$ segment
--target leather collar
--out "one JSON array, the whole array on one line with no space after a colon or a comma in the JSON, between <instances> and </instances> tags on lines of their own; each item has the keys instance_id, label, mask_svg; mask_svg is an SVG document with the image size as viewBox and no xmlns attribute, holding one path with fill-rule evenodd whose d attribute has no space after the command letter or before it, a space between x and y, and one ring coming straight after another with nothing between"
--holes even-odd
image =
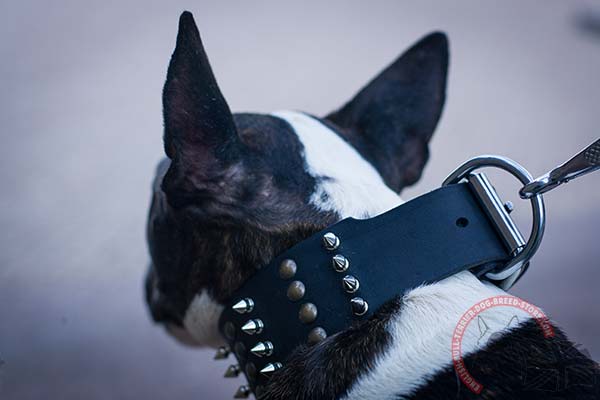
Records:
<instances>
[{"instance_id":1,"label":"leather collar","mask_svg":"<svg viewBox=\"0 0 600 400\"><path fill-rule=\"evenodd\" d=\"M346 219L312 236L281 254L268 265L262 268L237 291L222 313L219 324L220 330L239 362L228 370L229 375L246 374L251 390L258 395L271 374L282 366L291 352L299 345L314 345L323 339L371 317L381 305L420 285L433 283L464 270L469 270L479 277L505 263L511 258L511 250L502 239L480 198L468 181L443 187L416 198L381 215L366 220Z\"/></svg>"}]
</instances>

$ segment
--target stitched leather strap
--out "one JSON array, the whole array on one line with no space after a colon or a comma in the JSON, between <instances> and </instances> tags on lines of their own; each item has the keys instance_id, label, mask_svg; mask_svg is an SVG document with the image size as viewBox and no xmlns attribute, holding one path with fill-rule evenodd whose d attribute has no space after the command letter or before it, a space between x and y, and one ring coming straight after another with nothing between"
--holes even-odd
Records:
<instances>
[{"instance_id":1,"label":"stitched leather strap","mask_svg":"<svg viewBox=\"0 0 600 400\"><path fill-rule=\"evenodd\" d=\"M478 277L509 258L507 250L467 182L440 188L410 201L379 216L366 220L346 219L314 235L286 251L260 270L237 291L221 315L220 329L234 352L253 389L265 383L268 377L258 372L270 363L279 362L285 364L285 358L299 345L307 342L310 331L319 326L330 336L345 329L357 321L368 319L384 303L420 285L435 282L464 270L472 270ZM317 315L313 322L303 324L298 317L301 309L306 302L316 305ZM292 301L287 296L289 284L294 281L301 281L306 291L300 300ZM251 335L242 331L241 327L250 319L260 319L265 325L260 333ZM362 316L354 315L349 301L357 296L368 302L368 311ZM270 341L273 345L272 355L261 357L250 352L257 342ZM294 277L282 279L279 271L281 262L293 259L297 267ZM345 275L353 275L360 283L359 289L351 295L345 290L341 281ZM333 251L325 249L322 237L327 232L333 232L340 240L339 247ZM337 254L344 255L349 262L348 270L338 273L332 266L332 257ZM240 314L231 307L243 298L251 298L254 304L252 311Z\"/></svg>"}]
</instances>

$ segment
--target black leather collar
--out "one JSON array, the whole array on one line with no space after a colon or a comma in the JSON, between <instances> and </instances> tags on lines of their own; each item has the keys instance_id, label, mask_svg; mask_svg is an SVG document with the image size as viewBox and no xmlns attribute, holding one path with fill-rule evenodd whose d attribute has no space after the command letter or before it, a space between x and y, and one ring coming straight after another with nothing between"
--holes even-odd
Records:
<instances>
[{"instance_id":1,"label":"black leather collar","mask_svg":"<svg viewBox=\"0 0 600 400\"><path fill-rule=\"evenodd\" d=\"M379 216L366 220L346 219L314 235L286 251L260 270L235 293L230 304L226 305L219 322L220 330L240 364L229 368L231 376L243 372L247 377L251 390L258 395L272 372L281 367L289 355L298 345L315 343L371 316L384 303L420 285L438 281L464 270L470 270L479 277L509 259L511 251L506 246L469 182L464 182L443 187L421 196Z\"/></svg>"}]
</instances>

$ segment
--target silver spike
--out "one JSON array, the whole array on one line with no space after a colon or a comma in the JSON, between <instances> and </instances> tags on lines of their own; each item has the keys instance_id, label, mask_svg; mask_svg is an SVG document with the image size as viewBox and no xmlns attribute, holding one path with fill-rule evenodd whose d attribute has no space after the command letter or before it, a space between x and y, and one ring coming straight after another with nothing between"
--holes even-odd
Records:
<instances>
[{"instance_id":1,"label":"silver spike","mask_svg":"<svg viewBox=\"0 0 600 400\"><path fill-rule=\"evenodd\" d=\"M232 308L234 310L238 313L241 314L249 313L253 310L254 306L254 301L250 298L244 298L233 305Z\"/></svg>"},{"instance_id":2,"label":"silver spike","mask_svg":"<svg viewBox=\"0 0 600 400\"><path fill-rule=\"evenodd\" d=\"M261 333L264 327L264 324L262 320L258 319L251 319L246 322L241 328L241 330L245 333L249 335L252 335Z\"/></svg>"},{"instance_id":3,"label":"silver spike","mask_svg":"<svg viewBox=\"0 0 600 400\"><path fill-rule=\"evenodd\" d=\"M228 378L232 378L236 377L240 374L241 370L239 365L235 364L233 364L228 367L224 375L224 377Z\"/></svg>"},{"instance_id":4,"label":"silver spike","mask_svg":"<svg viewBox=\"0 0 600 400\"><path fill-rule=\"evenodd\" d=\"M324 234L323 239L323 244L326 249L330 251L336 250L339 246L340 244L340 240L335 234L331 232L328 232Z\"/></svg>"},{"instance_id":5,"label":"silver spike","mask_svg":"<svg viewBox=\"0 0 600 400\"><path fill-rule=\"evenodd\" d=\"M266 376L269 376L276 371L280 369L283 365L279 362L273 362L275 363L270 363L266 365L263 369L260 370L260 373Z\"/></svg>"},{"instance_id":6,"label":"silver spike","mask_svg":"<svg viewBox=\"0 0 600 400\"><path fill-rule=\"evenodd\" d=\"M364 315L368 310L368 304L363 298L359 297L355 297L350 300L351 304L352 311L355 315L360 316Z\"/></svg>"},{"instance_id":7,"label":"silver spike","mask_svg":"<svg viewBox=\"0 0 600 400\"><path fill-rule=\"evenodd\" d=\"M338 255L333 256L332 261L333 268L338 272L342 272L346 271L349 267L349 260L344 256L340 254L336 254Z\"/></svg>"},{"instance_id":8,"label":"silver spike","mask_svg":"<svg viewBox=\"0 0 600 400\"><path fill-rule=\"evenodd\" d=\"M243 399L248 398L251 392L251 391L250 387L246 385L241 385L243 386L240 386L234 395L234 398L237 399Z\"/></svg>"},{"instance_id":9,"label":"silver spike","mask_svg":"<svg viewBox=\"0 0 600 400\"><path fill-rule=\"evenodd\" d=\"M255 355L261 357L267 356L265 357L267 357L272 355L273 353L274 347L271 341L265 341L257 343L254 347L252 347L250 351Z\"/></svg>"},{"instance_id":10,"label":"silver spike","mask_svg":"<svg viewBox=\"0 0 600 400\"><path fill-rule=\"evenodd\" d=\"M360 283L357 278L351 275L347 275L342 279L344 290L348 293L354 293L359 289L360 285Z\"/></svg>"},{"instance_id":11,"label":"silver spike","mask_svg":"<svg viewBox=\"0 0 600 400\"><path fill-rule=\"evenodd\" d=\"M229 347L225 346L222 346L217 349L217 350L214 357L215 360L220 360L228 358L230 351Z\"/></svg>"}]
</instances>

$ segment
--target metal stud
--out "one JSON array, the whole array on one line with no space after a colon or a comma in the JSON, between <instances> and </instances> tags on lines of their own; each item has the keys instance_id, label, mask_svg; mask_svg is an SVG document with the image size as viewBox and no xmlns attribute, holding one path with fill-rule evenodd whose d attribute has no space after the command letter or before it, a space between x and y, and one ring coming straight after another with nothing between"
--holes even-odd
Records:
<instances>
[{"instance_id":1,"label":"metal stud","mask_svg":"<svg viewBox=\"0 0 600 400\"><path fill-rule=\"evenodd\" d=\"M280 278L285 280L290 279L296 274L297 269L297 265L294 260L288 259L284 259L281 263L279 267L279 274Z\"/></svg>"},{"instance_id":2,"label":"metal stud","mask_svg":"<svg viewBox=\"0 0 600 400\"><path fill-rule=\"evenodd\" d=\"M248 362L245 367L245 373L247 378L249 382L254 382L256 379L257 370L256 365L252 362Z\"/></svg>"},{"instance_id":3,"label":"metal stud","mask_svg":"<svg viewBox=\"0 0 600 400\"><path fill-rule=\"evenodd\" d=\"M345 272L349 267L349 260L344 256L340 254L336 254L338 255L333 256L332 261L333 268L334 268L336 272Z\"/></svg>"},{"instance_id":4,"label":"metal stud","mask_svg":"<svg viewBox=\"0 0 600 400\"><path fill-rule=\"evenodd\" d=\"M289 284L287 291L287 297L292 301L297 301L304 297L305 291L305 285L300 281L294 281Z\"/></svg>"},{"instance_id":5,"label":"metal stud","mask_svg":"<svg viewBox=\"0 0 600 400\"><path fill-rule=\"evenodd\" d=\"M317 343L323 340L327 337L327 334L325 330L321 327L316 327L309 332L308 337L308 344L312 345Z\"/></svg>"},{"instance_id":6,"label":"metal stud","mask_svg":"<svg viewBox=\"0 0 600 400\"><path fill-rule=\"evenodd\" d=\"M353 314L360 316L364 315L368 310L368 304L363 298L359 297L355 297L350 300Z\"/></svg>"},{"instance_id":7,"label":"metal stud","mask_svg":"<svg viewBox=\"0 0 600 400\"><path fill-rule=\"evenodd\" d=\"M233 305L232 308L234 310L238 313L241 314L249 313L253 310L254 306L254 301L250 298L244 298Z\"/></svg>"},{"instance_id":8,"label":"metal stud","mask_svg":"<svg viewBox=\"0 0 600 400\"><path fill-rule=\"evenodd\" d=\"M257 343L254 347L252 347L250 351L255 355L259 357L267 357L272 355L273 353L274 347L272 342L268 341L263 341L265 342L261 342Z\"/></svg>"},{"instance_id":9,"label":"metal stud","mask_svg":"<svg viewBox=\"0 0 600 400\"><path fill-rule=\"evenodd\" d=\"M266 376L269 376L274 372L278 370L284 366L279 362L273 362L275 363L270 363L266 365L263 369L260 370L260 373Z\"/></svg>"},{"instance_id":10,"label":"metal stud","mask_svg":"<svg viewBox=\"0 0 600 400\"><path fill-rule=\"evenodd\" d=\"M249 335L252 335L261 333L264 327L264 324L262 320L258 319L251 319L246 322L241 328L241 330L245 333Z\"/></svg>"},{"instance_id":11,"label":"metal stud","mask_svg":"<svg viewBox=\"0 0 600 400\"><path fill-rule=\"evenodd\" d=\"M217 350L214 357L215 360L220 360L228 358L230 351L229 347L225 346L222 346L217 349Z\"/></svg>"},{"instance_id":12,"label":"metal stud","mask_svg":"<svg viewBox=\"0 0 600 400\"><path fill-rule=\"evenodd\" d=\"M234 395L234 398L239 399L243 399L248 398L251 393L251 391L250 387L246 385L241 385L243 386L240 386Z\"/></svg>"},{"instance_id":13,"label":"metal stud","mask_svg":"<svg viewBox=\"0 0 600 400\"><path fill-rule=\"evenodd\" d=\"M224 328L224 334L227 339L232 340L235 338L236 329L234 324L231 322L229 321L225 323Z\"/></svg>"},{"instance_id":14,"label":"metal stud","mask_svg":"<svg viewBox=\"0 0 600 400\"><path fill-rule=\"evenodd\" d=\"M240 366L236 364L232 365L230 365L227 369L224 375L224 377L229 378L233 378L238 376L241 371Z\"/></svg>"},{"instance_id":15,"label":"metal stud","mask_svg":"<svg viewBox=\"0 0 600 400\"><path fill-rule=\"evenodd\" d=\"M328 232L324 234L323 239L323 244L326 249L330 251L336 250L339 246L340 244L340 240L335 234L331 232Z\"/></svg>"},{"instance_id":16,"label":"metal stud","mask_svg":"<svg viewBox=\"0 0 600 400\"><path fill-rule=\"evenodd\" d=\"M234 350L235 354L239 361L240 360L244 360L246 357L246 348L243 342L239 341L237 342L236 342L234 346Z\"/></svg>"},{"instance_id":17,"label":"metal stud","mask_svg":"<svg viewBox=\"0 0 600 400\"><path fill-rule=\"evenodd\" d=\"M354 293L358 290L360 286L360 281L359 283L358 279L351 275L345 275L342 281L344 290L348 293Z\"/></svg>"},{"instance_id":18,"label":"metal stud","mask_svg":"<svg viewBox=\"0 0 600 400\"><path fill-rule=\"evenodd\" d=\"M299 314L299 318L301 322L308 324L308 323L312 323L317 317L318 311L317 313L317 308L314 304L310 303L305 303L300 307Z\"/></svg>"}]
</instances>

